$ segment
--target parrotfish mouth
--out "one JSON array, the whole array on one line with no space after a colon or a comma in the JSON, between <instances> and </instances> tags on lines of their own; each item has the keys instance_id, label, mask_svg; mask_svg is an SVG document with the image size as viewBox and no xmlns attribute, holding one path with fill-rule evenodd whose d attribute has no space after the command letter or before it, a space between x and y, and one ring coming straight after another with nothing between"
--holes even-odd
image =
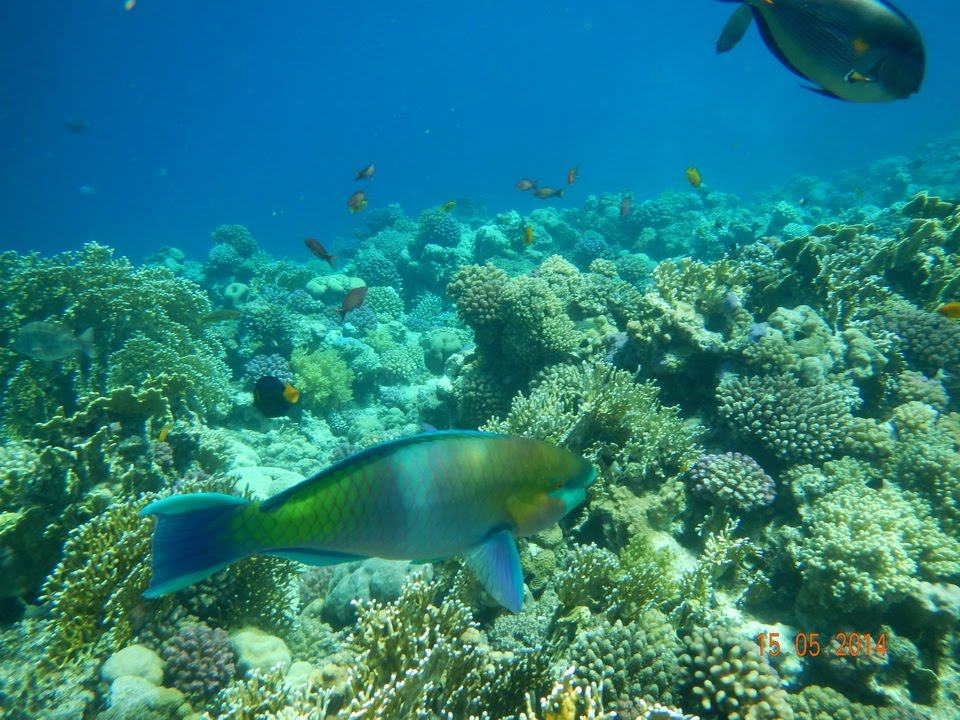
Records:
<instances>
[{"instance_id":1,"label":"parrotfish mouth","mask_svg":"<svg viewBox=\"0 0 960 720\"><path fill-rule=\"evenodd\" d=\"M576 476L556 490L549 493L550 497L555 498L563 502L566 509L565 514L585 501L587 492L586 488L596 480L596 472L593 466L589 465L588 469L584 472Z\"/></svg>"}]
</instances>

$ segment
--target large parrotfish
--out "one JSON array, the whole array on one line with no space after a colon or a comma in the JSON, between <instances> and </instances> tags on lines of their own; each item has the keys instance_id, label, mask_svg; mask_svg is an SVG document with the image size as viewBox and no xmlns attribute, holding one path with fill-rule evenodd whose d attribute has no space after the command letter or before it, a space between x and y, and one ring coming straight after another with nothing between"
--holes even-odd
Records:
<instances>
[{"instance_id":1,"label":"large parrotfish","mask_svg":"<svg viewBox=\"0 0 960 720\"><path fill-rule=\"evenodd\" d=\"M462 554L487 591L503 606L518 613L523 602L523 580L515 537L537 533L553 524L584 500L587 486L595 480L595 469L583 458L545 442L527 438L465 431L423 433L374 446L336 463L312 477L262 502L214 493L182 494L148 504L140 514L158 516L153 541L153 579L145 595L151 598L182 589L249 555L267 554L314 565L326 565L372 557L429 562Z\"/></svg>"}]
</instances>

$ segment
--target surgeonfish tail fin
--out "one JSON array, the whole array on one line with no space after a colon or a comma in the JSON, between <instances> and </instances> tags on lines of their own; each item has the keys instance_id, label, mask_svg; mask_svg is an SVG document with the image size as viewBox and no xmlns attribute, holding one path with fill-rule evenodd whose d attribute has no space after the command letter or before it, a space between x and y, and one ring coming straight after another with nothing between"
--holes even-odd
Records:
<instances>
[{"instance_id":1,"label":"surgeonfish tail fin","mask_svg":"<svg viewBox=\"0 0 960 720\"><path fill-rule=\"evenodd\" d=\"M98 356L98 351L95 345L95 336L93 327L88 327L78 338L80 342L83 353L89 358L94 359Z\"/></svg>"},{"instance_id":2,"label":"surgeonfish tail fin","mask_svg":"<svg viewBox=\"0 0 960 720\"><path fill-rule=\"evenodd\" d=\"M157 515L157 523L153 534L152 580L143 596L151 598L174 592L204 579L253 552L248 548L242 548L224 539L221 530L226 522L251 504L250 500L217 493L196 493L168 497L149 504L140 512L141 516Z\"/></svg>"}]
</instances>

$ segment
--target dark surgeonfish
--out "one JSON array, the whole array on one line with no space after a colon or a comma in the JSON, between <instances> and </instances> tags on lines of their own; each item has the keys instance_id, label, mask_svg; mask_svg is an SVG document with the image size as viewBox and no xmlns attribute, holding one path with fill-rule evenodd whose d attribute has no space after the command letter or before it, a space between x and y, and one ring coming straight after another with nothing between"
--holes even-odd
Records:
<instances>
[{"instance_id":1,"label":"dark surgeonfish","mask_svg":"<svg viewBox=\"0 0 960 720\"><path fill-rule=\"evenodd\" d=\"M717 41L717 53L728 52L739 43L751 23L745 7L756 21L765 44L786 68L817 85L809 89L824 95L853 102L884 102L907 98L918 91L922 83L925 69L925 51L920 33L908 17L886 0L720 0L724 2L739 2L744 6L735 11Z\"/></svg>"}]
</instances>

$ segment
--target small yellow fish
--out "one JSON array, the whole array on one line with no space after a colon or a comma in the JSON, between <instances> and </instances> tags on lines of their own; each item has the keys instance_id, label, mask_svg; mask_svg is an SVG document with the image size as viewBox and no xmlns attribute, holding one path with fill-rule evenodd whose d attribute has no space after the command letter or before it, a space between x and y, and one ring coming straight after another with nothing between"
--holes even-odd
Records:
<instances>
[{"instance_id":1,"label":"small yellow fish","mask_svg":"<svg viewBox=\"0 0 960 720\"><path fill-rule=\"evenodd\" d=\"M167 437L169 432L173 425L173 421L169 421L162 427L157 436L157 442L166 442Z\"/></svg>"},{"instance_id":2,"label":"small yellow fish","mask_svg":"<svg viewBox=\"0 0 960 720\"><path fill-rule=\"evenodd\" d=\"M441 213L447 213L451 211L456 205L456 201L449 201L442 205L439 209Z\"/></svg>"},{"instance_id":3,"label":"small yellow fish","mask_svg":"<svg viewBox=\"0 0 960 720\"><path fill-rule=\"evenodd\" d=\"M943 316L950 319L956 320L960 319L960 302L950 302L940 306L938 309L938 313Z\"/></svg>"},{"instance_id":4,"label":"small yellow fish","mask_svg":"<svg viewBox=\"0 0 960 720\"><path fill-rule=\"evenodd\" d=\"M698 169L692 166L691 166L686 169L686 180L695 188L699 188L702 184L702 178Z\"/></svg>"},{"instance_id":5,"label":"small yellow fish","mask_svg":"<svg viewBox=\"0 0 960 720\"><path fill-rule=\"evenodd\" d=\"M534 231L531 225L528 224L525 229L524 242L525 246L529 247L533 244L534 240Z\"/></svg>"}]
</instances>

